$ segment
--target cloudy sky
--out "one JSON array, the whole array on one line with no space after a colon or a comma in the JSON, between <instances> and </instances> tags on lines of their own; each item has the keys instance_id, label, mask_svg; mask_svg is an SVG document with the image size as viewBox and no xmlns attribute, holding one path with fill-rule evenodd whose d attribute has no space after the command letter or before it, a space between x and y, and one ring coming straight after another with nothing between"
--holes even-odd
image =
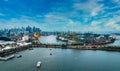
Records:
<instances>
[{"instance_id":1,"label":"cloudy sky","mask_svg":"<svg viewBox=\"0 0 120 71\"><path fill-rule=\"evenodd\" d=\"M102 31L119 31L120 29L120 0L0 0L0 29L7 28L22 27L22 26L24 27L29 25L32 26L40 27L43 31L97 31L95 32Z\"/></svg>"}]
</instances>

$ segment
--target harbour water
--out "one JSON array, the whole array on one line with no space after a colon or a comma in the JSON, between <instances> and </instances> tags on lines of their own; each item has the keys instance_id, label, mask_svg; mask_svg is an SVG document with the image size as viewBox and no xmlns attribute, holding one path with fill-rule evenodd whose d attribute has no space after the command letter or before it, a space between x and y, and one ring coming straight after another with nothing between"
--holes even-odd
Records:
<instances>
[{"instance_id":1,"label":"harbour water","mask_svg":"<svg viewBox=\"0 0 120 71\"><path fill-rule=\"evenodd\" d=\"M84 50L70 49L52 48L35 48L32 50L28 50L22 51L14 55L22 55L22 57L21 58L17 58L17 57L13 59L6 61L0 61L0 71L120 71L120 52L109 51L93 50ZM60 44L64 42L60 42L55 39L55 36L47 36L45 37L41 37L41 39L40 39L42 43L48 43L53 44L55 43ZM41 60L42 64L40 68L36 68L36 63ZM118 39L114 44L113 42L114 45L119 45L116 42L120 42ZM52 53L52 55L49 54ZM51 38L53 39L50 39Z\"/></svg>"},{"instance_id":2,"label":"harbour water","mask_svg":"<svg viewBox=\"0 0 120 71\"><path fill-rule=\"evenodd\" d=\"M65 42L59 41L56 39L56 36L52 35L48 36L41 36L40 38L40 42L44 44L67 44ZM120 36L116 36L116 38L119 40L117 40L113 43L111 44L107 44L109 45L116 46L120 46Z\"/></svg>"},{"instance_id":3,"label":"harbour water","mask_svg":"<svg viewBox=\"0 0 120 71\"><path fill-rule=\"evenodd\" d=\"M100 50L94 51L96 50L82 50L70 49L50 48L34 48L34 50L27 50L17 53L23 56L20 58L15 58L11 60L7 61L0 61L0 71L120 71L120 52L101 51ZM37 61L41 61L42 63L41 67L40 68L36 68L36 65ZM52 53L52 55L49 54ZM50 50L51 49L53 50Z\"/></svg>"},{"instance_id":4,"label":"harbour water","mask_svg":"<svg viewBox=\"0 0 120 71\"><path fill-rule=\"evenodd\" d=\"M55 35L52 35L48 36L41 36L40 38L40 42L44 44L67 44L65 42L59 41L57 40Z\"/></svg>"}]
</instances>

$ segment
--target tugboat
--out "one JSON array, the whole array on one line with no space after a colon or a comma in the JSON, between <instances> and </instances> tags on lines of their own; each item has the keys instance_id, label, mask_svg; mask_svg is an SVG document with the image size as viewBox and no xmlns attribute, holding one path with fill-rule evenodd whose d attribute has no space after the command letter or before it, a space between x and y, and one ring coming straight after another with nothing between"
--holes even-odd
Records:
<instances>
[{"instance_id":1,"label":"tugboat","mask_svg":"<svg viewBox=\"0 0 120 71\"><path fill-rule=\"evenodd\" d=\"M36 65L37 69L38 68L40 67L42 62L40 61L38 61Z\"/></svg>"}]
</instances>

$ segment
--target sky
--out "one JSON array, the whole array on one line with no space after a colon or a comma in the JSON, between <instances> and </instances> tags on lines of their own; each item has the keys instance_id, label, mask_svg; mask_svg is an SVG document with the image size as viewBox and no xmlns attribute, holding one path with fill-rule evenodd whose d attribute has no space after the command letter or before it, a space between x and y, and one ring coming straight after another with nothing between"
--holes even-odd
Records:
<instances>
[{"instance_id":1,"label":"sky","mask_svg":"<svg viewBox=\"0 0 120 71\"><path fill-rule=\"evenodd\" d=\"M108 31L106 32L113 31L120 31L120 0L0 0L0 29L9 28L17 28L29 26L34 26L40 28L41 28L42 31L84 31L99 32Z\"/></svg>"}]
</instances>

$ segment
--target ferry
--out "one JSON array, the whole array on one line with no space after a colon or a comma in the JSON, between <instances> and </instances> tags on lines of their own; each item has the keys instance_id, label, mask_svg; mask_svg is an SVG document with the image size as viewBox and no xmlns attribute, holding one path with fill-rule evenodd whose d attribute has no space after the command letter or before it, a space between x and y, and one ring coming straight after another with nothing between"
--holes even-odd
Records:
<instances>
[{"instance_id":1,"label":"ferry","mask_svg":"<svg viewBox=\"0 0 120 71\"><path fill-rule=\"evenodd\" d=\"M40 61L38 61L36 65L37 69L38 68L40 67L42 62Z\"/></svg>"}]
</instances>

